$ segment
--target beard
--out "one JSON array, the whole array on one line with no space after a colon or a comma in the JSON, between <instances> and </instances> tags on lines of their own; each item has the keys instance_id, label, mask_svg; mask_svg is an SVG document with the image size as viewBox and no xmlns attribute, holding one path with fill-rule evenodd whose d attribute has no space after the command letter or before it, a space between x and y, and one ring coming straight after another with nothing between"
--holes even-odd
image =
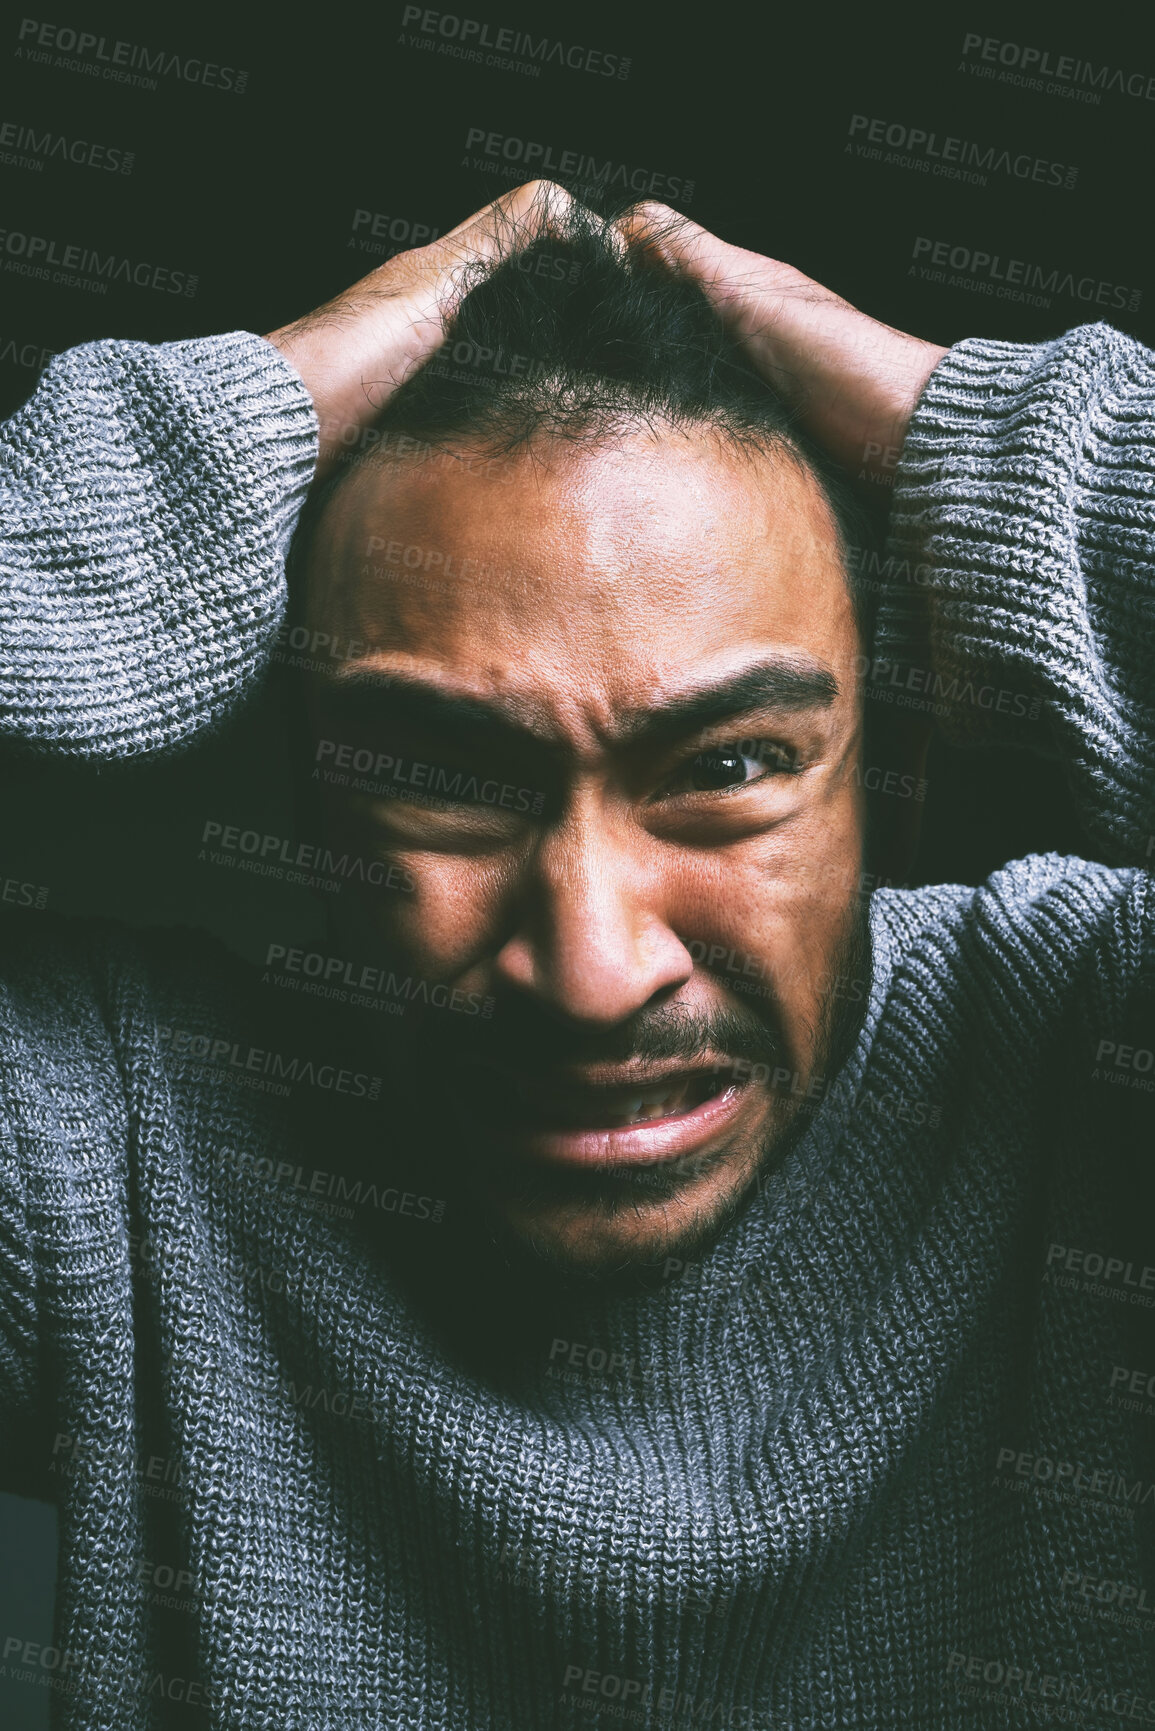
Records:
<instances>
[{"instance_id":1,"label":"beard","mask_svg":"<svg viewBox=\"0 0 1155 1731\"><path fill-rule=\"evenodd\" d=\"M559 1064L724 1060L766 1065L770 1076L787 1048L780 1013L772 999L743 1001L735 994L727 1005L705 1014L670 1005L649 1008L615 1029L575 1034L525 999L501 1001L492 1020L442 1013L405 1026L360 1009L313 1006L343 1063L382 1073L387 1085L376 1107L349 1100L347 1113L336 1115L337 1101L312 1089L293 1108L302 1147L355 1177L445 1199L446 1213L435 1226L365 1209L351 1228L439 1341L440 1349L470 1374L515 1392L526 1367L540 1366L552 1335L584 1338L574 1314L652 1294L665 1286L671 1258L681 1267L701 1261L745 1211L807 1133L817 1106L805 1087L774 1094L773 1121L744 1162L744 1177L654 1246L595 1265L573 1260L542 1232L514 1229L492 1193L527 1210L570 1205L605 1223L631 1211L656 1214L734 1153L728 1149L642 1168L571 1169L503 1158L476 1133L484 1114L460 1078L512 1060L522 1073ZM839 978L867 983L872 975L868 901L856 898L847 915L812 1032L809 1076L831 1084L855 1047L870 994L843 997L834 989ZM292 1004L294 1017L311 1001Z\"/></svg>"},{"instance_id":2,"label":"beard","mask_svg":"<svg viewBox=\"0 0 1155 1731\"><path fill-rule=\"evenodd\" d=\"M666 1259L699 1260L741 1215L806 1134L818 1106L805 1087L772 1091L775 1109L744 1182L695 1217L682 1231L663 1237L660 1250L617 1255L609 1264L577 1263L541 1232L511 1226L494 1196L526 1216L568 1207L601 1224L675 1201L734 1155L729 1147L639 1167L571 1168L513 1156L487 1145L477 1128L501 1113L500 1085L488 1081L507 1072L548 1074L562 1066L636 1063L641 1067L680 1060L690 1066L708 1056L761 1067L772 1077L786 1050L775 1002L740 999L709 1014L672 1004L648 1008L612 1030L577 1031L551 1019L526 997L501 1000L489 1022L448 1014L398 1031L394 1043L397 1107L405 1096L427 1105L406 1124L405 1140L421 1150L425 1189L435 1184L451 1200L444 1244L458 1263L484 1264L516 1280L537 1275L555 1287L646 1287L659 1278ZM835 953L811 1038L810 1078L820 1078L825 1092L855 1047L865 1017L869 991L843 998L833 989L838 978L869 983L871 966L868 900L856 897ZM432 1129L429 1101L445 1102ZM452 1105L453 1078L467 1098ZM463 1091L461 1077L476 1077Z\"/></svg>"}]
</instances>

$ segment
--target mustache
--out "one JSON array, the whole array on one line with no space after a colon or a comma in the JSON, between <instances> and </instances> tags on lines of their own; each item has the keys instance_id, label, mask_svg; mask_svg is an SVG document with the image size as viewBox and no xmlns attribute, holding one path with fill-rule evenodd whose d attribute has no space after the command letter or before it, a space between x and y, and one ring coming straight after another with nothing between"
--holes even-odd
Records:
<instances>
[{"instance_id":1,"label":"mustache","mask_svg":"<svg viewBox=\"0 0 1155 1731\"><path fill-rule=\"evenodd\" d=\"M451 1050L475 1062L516 1070L531 1068L536 1070L633 1062L643 1065L680 1061L689 1066L708 1058L760 1062L777 1056L783 1047L769 1021L742 1006L719 1008L704 1012L670 1004L644 1009L612 1028L584 1029L550 1019L538 1004L512 997L497 1002L491 1022L438 1031L451 1034L449 1041L439 1036L437 1058L443 1062Z\"/></svg>"}]
</instances>

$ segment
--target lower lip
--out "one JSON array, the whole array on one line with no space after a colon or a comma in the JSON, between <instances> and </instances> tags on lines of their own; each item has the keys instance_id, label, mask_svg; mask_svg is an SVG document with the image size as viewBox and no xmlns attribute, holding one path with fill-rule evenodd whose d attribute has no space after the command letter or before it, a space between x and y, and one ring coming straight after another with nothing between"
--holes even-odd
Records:
<instances>
[{"instance_id":1,"label":"lower lip","mask_svg":"<svg viewBox=\"0 0 1155 1731\"><path fill-rule=\"evenodd\" d=\"M644 1165L673 1160L701 1150L705 1143L731 1129L742 1111L747 1088L731 1086L683 1114L620 1128L565 1130L521 1130L501 1136L504 1144L520 1155L555 1164L582 1167Z\"/></svg>"}]
</instances>

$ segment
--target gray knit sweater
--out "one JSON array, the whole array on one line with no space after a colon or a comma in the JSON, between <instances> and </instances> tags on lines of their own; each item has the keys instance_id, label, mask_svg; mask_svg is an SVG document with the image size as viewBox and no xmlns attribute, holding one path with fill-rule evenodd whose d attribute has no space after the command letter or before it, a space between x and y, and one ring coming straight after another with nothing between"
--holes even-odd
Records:
<instances>
[{"instance_id":1,"label":"gray knit sweater","mask_svg":"<svg viewBox=\"0 0 1155 1731\"><path fill-rule=\"evenodd\" d=\"M1062 757L1087 827L1114 867L1053 855L1017 860L983 884L874 894L873 975L862 1038L792 1155L707 1257L643 1291L528 1303L471 1259L469 1224L422 1190L420 1149L390 1150L388 1107L339 1048L324 1080L326 1021L302 998L270 1035L270 995L210 943L28 913L0 931L0 1389L9 1487L55 1498L62 1520L57 1634L50 1656L6 1655L9 1672L50 1673L60 1723L84 1731L170 1726L367 1731L684 1731L949 1731L956 1727L1155 1724L1155 1382L1155 1218L1151 1215L1154 896L1144 866L1155 817L1155 359L1102 324L1037 347L968 340L949 352L925 392L903 455L872 679L873 701L929 706L955 738L1014 741ZM316 429L304 388L269 344L242 334L172 345L97 342L57 359L0 444L0 728L19 745L100 761L191 743L231 710L265 665L284 605L282 558L311 471ZM359 1190L334 1177L336 1149L363 1139L380 1168ZM263 1089L273 1040L284 1063L301 1060L288 1101Z\"/></svg>"}]
</instances>

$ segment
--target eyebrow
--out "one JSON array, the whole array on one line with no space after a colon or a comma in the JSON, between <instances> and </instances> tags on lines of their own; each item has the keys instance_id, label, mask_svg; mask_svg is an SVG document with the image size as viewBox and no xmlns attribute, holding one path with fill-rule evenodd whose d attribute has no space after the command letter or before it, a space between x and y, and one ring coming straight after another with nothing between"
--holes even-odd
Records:
<instances>
[{"instance_id":1,"label":"eyebrow","mask_svg":"<svg viewBox=\"0 0 1155 1731\"><path fill-rule=\"evenodd\" d=\"M609 744L623 746L667 744L725 720L759 711L784 711L792 714L831 707L841 690L832 671L807 657L766 659L733 674L626 712L609 732ZM563 745L547 715L531 703L513 697L483 698L445 689L437 683L408 674L360 669L325 680L325 702L335 702L349 719L378 723L394 716L442 731L478 731L557 749Z\"/></svg>"},{"instance_id":2,"label":"eyebrow","mask_svg":"<svg viewBox=\"0 0 1155 1731\"><path fill-rule=\"evenodd\" d=\"M661 703L628 712L614 735L622 743L666 743L727 719L749 713L772 710L794 713L831 707L839 694L839 685L832 671L810 658L777 658L761 662L727 677L678 694Z\"/></svg>"},{"instance_id":3,"label":"eyebrow","mask_svg":"<svg viewBox=\"0 0 1155 1731\"><path fill-rule=\"evenodd\" d=\"M483 698L445 689L440 684L408 674L361 669L345 674L336 674L323 681L323 703L339 707L345 719L372 724L396 719L442 731L470 731L512 735L523 741L528 734L539 744L559 744L546 716L534 706L514 698Z\"/></svg>"}]
</instances>

